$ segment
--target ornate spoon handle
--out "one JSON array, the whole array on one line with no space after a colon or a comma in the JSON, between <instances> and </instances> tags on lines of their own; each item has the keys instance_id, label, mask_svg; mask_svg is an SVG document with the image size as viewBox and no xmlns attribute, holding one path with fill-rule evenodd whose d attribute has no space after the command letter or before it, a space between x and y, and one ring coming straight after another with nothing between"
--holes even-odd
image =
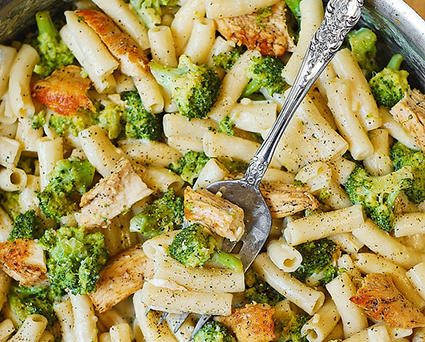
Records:
<instances>
[{"instance_id":1,"label":"ornate spoon handle","mask_svg":"<svg viewBox=\"0 0 425 342\"><path fill-rule=\"evenodd\" d=\"M297 76L292 86L279 114L268 135L259 148L249 165L243 179L248 184L258 186L268 167L281 137L296 110L311 87L339 49L341 46L347 33L354 27L360 18L363 4L363 0L329 0L323 21L316 32L311 41Z\"/></svg>"}]
</instances>

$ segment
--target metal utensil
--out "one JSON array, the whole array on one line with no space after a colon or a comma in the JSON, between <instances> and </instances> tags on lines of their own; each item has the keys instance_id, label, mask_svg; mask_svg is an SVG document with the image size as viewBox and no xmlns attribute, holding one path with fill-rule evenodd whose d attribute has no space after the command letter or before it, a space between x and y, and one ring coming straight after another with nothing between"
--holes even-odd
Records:
<instances>
[{"instance_id":1,"label":"metal utensil","mask_svg":"<svg viewBox=\"0 0 425 342\"><path fill-rule=\"evenodd\" d=\"M246 270L248 269L262 248L269 234L271 227L271 213L259 189L259 185L271 161L277 146L294 113L313 84L341 46L347 33L354 27L360 18L363 0L332 0L328 3L323 21L311 41L297 76L275 122L267 136L252 159L243 178L235 180L215 182L206 188L213 193L221 192L224 198L244 209L245 233L241 239L242 246L238 253ZM192 334L191 339L211 316L202 315ZM236 244L228 244L222 249L232 252Z\"/></svg>"}]
</instances>

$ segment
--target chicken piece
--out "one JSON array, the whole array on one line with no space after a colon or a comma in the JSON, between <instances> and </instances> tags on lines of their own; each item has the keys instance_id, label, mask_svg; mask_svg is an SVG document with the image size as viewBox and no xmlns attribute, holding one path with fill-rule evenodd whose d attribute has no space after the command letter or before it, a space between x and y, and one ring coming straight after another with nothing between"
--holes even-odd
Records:
<instances>
[{"instance_id":1,"label":"chicken piece","mask_svg":"<svg viewBox=\"0 0 425 342\"><path fill-rule=\"evenodd\" d=\"M13 241L1 242L0 245L0 261L4 272L24 286L31 285L47 278L46 274L48 269L46 268L44 252L40 246L33 240L21 239L17 239Z\"/></svg>"},{"instance_id":2,"label":"chicken piece","mask_svg":"<svg viewBox=\"0 0 425 342\"><path fill-rule=\"evenodd\" d=\"M368 275L363 279L362 286L358 291L356 295L350 298L352 302L358 305L362 308L373 318L383 322L393 328L410 329L418 327L425 327L425 316L410 302L400 293L396 287L390 274L382 273L373 273Z\"/></svg>"},{"instance_id":3,"label":"chicken piece","mask_svg":"<svg viewBox=\"0 0 425 342\"><path fill-rule=\"evenodd\" d=\"M34 98L40 103L45 105L56 113L66 116L73 116L80 109L87 109L95 113L96 109L91 101L86 94L91 85L91 80L87 77L81 77L81 67L74 65L68 65L53 72L51 76L33 83L31 91L32 97Z\"/></svg>"},{"instance_id":4,"label":"chicken piece","mask_svg":"<svg viewBox=\"0 0 425 342\"><path fill-rule=\"evenodd\" d=\"M414 89L407 92L404 98L391 108L390 112L396 121L400 122L405 129L410 132L418 146L425 152L425 95L418 90Z\"/></svg>"},{"instance_id":5,"label":"chicken piece","mask_svg":"<svg viewBox=\"0 0 425 342\"><path fill-rule=\"evenodd\" d=\"M184 211L186 220L190 222L201 222L207 226L211 231L219 235L232 241L237 241L242 237L245 228L244 221L244 213L242 209L236 205L223 198L218 194L214 194L207 190L203 189L193 190L189 187L187 187L184 193Z\"/></svg>"},{"instance_id":6,"label":"chicken piece","mask_svg":"<svg viewBox=\"0 0 425 342\"><path fill-rule=\"evenodd\" d=\"M76 10L75 13L84 20L89 27L93 29L107 47L113 56L119 60L122 72L127 75L133 77L142 77L150 73L148 66L149 60L143 51L131 37L117 26L110 17L100 11L88 9L86 10Z\"/></svg>"},{"instance_id":7,"label":"chicken piece","mask_svg":"<svg viewBox=\"0 0 425 342\"><path fill-rule=\"evenodd\" d=\"M79 225L89 229L99 226L102 227L109 225L111 219L131 208L134 203L150 195L152 192L142 180L138 173L134 169L129 161L125 158L121 158L114 167L111 172L98 182L95 187L83 195L80 203L81 211L79 219Z\"/></svg>"},{"instance_id":8,"label":"chicken piece","mask_svg":"<svg viewBox=\"0 0 425 342\"><path fill-rule=\"evenodd\" d=\"M217 28L220 33L228 40L234 41L238 44L246 45L248 49L252 50L256 49L260 51L261 55L279 56L283 55L286 51L293 52L295 45L288 32L285 13L285 1L281 1L271 7L271 12L269 16L263 15L258 12L234 17L230 17L216 20Z\"/></svg>"},{"instance_id":9,"label":"chicken piece","mask_svg":"<svg viewBox=\"0 0 425 342\"><path fill-rule=\"evenodd\" d=\"M281 218L292 215L305 209L316 210L319 206L319 202L310 192L306 187L298 187L294 185L280 182L260 182L260 190L271 212L272 218Z\"/></svg>"},{"instance_id":10,"label":"chicken piece","mask_svg":"<svg viewBox=\"0 0 425 342\"><path fill-rule=\"evenodd\" d=\"M235 309L233 313L229 316L219 316L215 319L224 325L235 334L238 341L251 342L268 342L277 339L278 337L274 330L274 322L272 317L275 312L274 308L267 304L261 304L256 303L252 304L248 304L241 308Z\"/></svg>"},{"instance_id":11,"label":"chicken piece","mask_svg":"<svg viewBox=\"0 0 425 342\"><path fill-rule=\"evenodd\" d=\"M152 260L147 257L143 251L141 244L120 253L109 259L107 264L100 274L99 278L96 283L97 291L89 294L95 308L100 313L102 313L142 288L144 280L148 278L152 278L154 265Z\"/></svg>"}]
</instances>

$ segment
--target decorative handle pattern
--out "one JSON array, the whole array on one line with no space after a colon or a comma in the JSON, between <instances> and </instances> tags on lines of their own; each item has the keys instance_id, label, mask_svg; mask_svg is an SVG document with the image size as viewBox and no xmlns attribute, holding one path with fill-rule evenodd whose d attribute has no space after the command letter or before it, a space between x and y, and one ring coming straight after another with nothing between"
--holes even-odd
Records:
<instances>
[{"instance_id":1,"label":"decorative handle pattern","mask_svg":"<svg viewBox=\"0 0 425 342\"><path fill-rule=\"evenodd\" d=\"M339 49L341 46L347 33L355 26L360 18L363 5L363 0L329 0L323 21L316 32L311 41L297 76L293 84L279 114L268 135L259 148L256 154L252 159L242 180L250 186L258 186L268 167L281 137L296 110L311 87Z\"/></svg>"}]
</instances>

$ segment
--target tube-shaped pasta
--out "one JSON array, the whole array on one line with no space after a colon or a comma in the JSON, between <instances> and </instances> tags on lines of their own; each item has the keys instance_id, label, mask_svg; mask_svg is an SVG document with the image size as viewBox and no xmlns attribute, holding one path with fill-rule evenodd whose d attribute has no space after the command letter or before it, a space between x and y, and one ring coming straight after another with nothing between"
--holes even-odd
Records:
<instances>
[{"instance_id":1,"label":"tube-shaped pasta","mask_svg":"<svg viewBox=\"0 0 425 342\"><path fill-rule=\"evenodd\" d=\"M11 277L9 277L6 273L1 270L0 271L0 309L2 308L7 299L8 291L9 293L9 288L11 281Z\"/></svg>"},{"instance_id":2,"label":"tube-shaped pasta","mask_svg":"<svg viewBox=\"0 0 425 342\"><path fill-rule=\"evenodd\" d=\"M108 138L105 131L98 126L92 126L84 130L79 132L78 136L83 150L89 161L102 176L106 176L111 170L122 156L123 152L114 146Z\"/></svg>"},{"instance_id":3,"label":"tube-shaped pasta","mask_svg":"<svg viewBox=\"0 0 425 342\"><path fill-rule=\"evenodd\" d=\"M417 234L425 234L425 213L418 212L416 213L406 213L396 218L394 225L394 237L400 237L407 236Z\"/></svg>"},{"instance_id":4,"label":"tube-shaped pasta","mask_svg":"<svg viewBox=\"0 0 425 342\"><path fill-rule=\"evenodd\" d=\"M165 192L172 188L177 192L181 190L184 185L184 182L181 177L174 173L170 170L166 168L160 167L147 167L143 175L143 180L147 185L151 189L157 192Z\"/></svg>"},{"instance_id":5,"label":"tube-shaped pasta","mask_svg":"<svg viewBox=\"0 0 425 342\"><path fill-rule=\"evenodd\" d=\"M59 323L62 335L63 342L76 342L74 331L74 318L72 309L71 298L67 297L60 300L54 302L53 307Z\"/></svg>"},{"instance_id":6,"label":"tube-shaped pasta","mask_svg":"<svg viewBox=\"0 0 425 342\"><path fill-rule=\"evenodd\" d=\"M77 295L69 294L72 306L72 310L74 319L74 329L73 329L76 341L83 342L97 342L97 331L96 326L97 318L94 312L93 306L91 301L88 295Z\"/></svg>"},{"instance_id":7,"label":"tube-shaped pasta","mask_svg":"<svg viewBox=\"0 0 425 342\"><path fill-rule=\"evenodd\" d=\"M296 245L310 240L315 240L337 234L350 232L359 227L364 223L364 213L361 205L354 205L347 208L326 212L297 219L288 219L287 225L284 231L284 236L287 242L292 245Z\"/></svg>"},{"instance_id":8,"label":"tube-shaped pasta","mask_svg":"<svg viewBox=\"0 0 425 342\"><path fill-rule=\"evenodd\" d=\"M307 340L310 342L319 342L323 341L326 337L334 328L340 319L340 315L334 302L329 298L320 309L313 316L301 329L301 334L306 336Z\"/></svg>"},{"instance_id":9,"label":"tube-shaped pasta","mask_svg":"<svg viewBox=\"0 0 425 342\"><path fill-rule=\"evenodd\" d=\"M195 315L191 314L185 321L182 326L178 329L178 331L174 333L176 339L180 342L185 342L190 340L190 337L196 324ZM174 331L176 328L177 324L179 324L181 319L181 315L179 314L168 314L166 318L166 321L171 330Z\"/></svg>"},{"instance_id":10,"label":"tube-shaped pasta","mask_svg":"<svg viewBox=\"0 0 425 342\"><path fill-rule=\"evenodd\" d=\"M7 318L8 319L4 319L0 324L0 342L6 342L9 338L14 332L15 331L15 327L11 319Z\"/></svg>"},{"instance_id":11,"label":"tube-shaped pasta","mask_svg":"<svg viewBox=\"0 0 425 342\"><path fill-rule=\"evenodd\" d=\"M343 340L342 342L373 342L377 341L384 342L391 342L392 340L385 325L378 325L378 324L362 330L358 332Z\"/></svg>"},{"instance_id":12,"label":"tube-shaped pasta","mask_svg":"<svg viewBox=\"0 0 425 342\"><path fill-rule=\"evenodd\" d=\"M279 0L239 0L230 2L225 0L217 0L213 1L206 1L207 17L214 19L219 19L225 17L230 17L243 15L252 13L262 8L274 5Z\"/></svg>"},{"instance_id":13,"label":"tube-shaped pasta","mask_svg":"<svg viewBox=\"0 0 425 342\"><path fill-rule=\"evenodd\" d=\"M111 340L111 342L131 342L132 340L130 327L128 323L125 323L121 324L115 325L111 327L109 332Z\"/></svg>"},{"instance_id":14,"label":"tube-shaped pasta","mask_svg":"<svg viewBox=\"0 0 425 342\"><path fill-rule=\"evenodd\" d=\"M5 168L0 170L0 189L7 191L19 191L24 189L27 183L27 175L25 171L19 168Z\"/></svg>"},{"instance_id":15,"label":"tube-shaped pasta","mask_svg":"<svg viewBox=\"0 0 425 342\"><path fill-rule=\"evenodd\" d=\"M33 314L28 316L22 324L18 331L9 342L38 342L44 331L47 325L47 319L43 316L39 314Z\"/></svg>"},{"instance_id":16,"label":"tube-shaped pasta","mask_svg":"<svg viewBox=\"0 0 425 342\"><path fill-rule=\"evenodd\" d=\"M345 185L346 182L349 176L354 169L356 165L356 163L345 158L341 157L334 160L329 163L333 170L333 175L336 179L341 185Z\"/></svg>"},{"instance_id":17,"label":"tube-shaped pasta","mask_svg":"<svg viewBox=\"0 0 425 342\"><path fill-rule=\"evenodd\" d=\"M24 151L37 152L38 150L37 146L37 142L43 135L43 128L35 129L32 128L32 120L28 118L22 118L18 121L18 125L15 138L21 145L21 149Z\"/></svg>"},{"instance_id":18,"label":"tube-shaped pasta","mask_svg":"<svg viewBox=\"0 0 425 342\"><path fill-rule=\"evenodd\" d=\"M358 251L365 245L359 241L352 233L340 233L342 234L337 234L329 236L329 238L340 246L342 250L348 253L353 254L358 253Z\"/></svg>"},{"instance_id":19,"label":"tube-shaped pasta","mask_svg":"<svg viewBox=\"0 0 425 342\"><path fill-rule=\"evenodd\" d=\"M42 191L47 184L48 184L49 180L49 174L55 166L57 162L63 158L63 143L62 138L51 139L44 137L37 141L38 156L39 160L40 179L40 186Z\"/></svg>"},{"instance_id":20,"label":"tube-shaped pasta","mask_svg":"<svg viewBox=\"0 0 425 342\"><path fill-rule=\"evenodd\" d=\"M234 271L228 268L210 267L187 267L168 256L155 261L155 266L154 279L162 279L174 281L190 290L208 292L243 292L245 288L244 277L243 272Z\"/></svg>"},{"instance_id":21,"label":"tube-shaped pasta","mask_svg":"<svg viewBox=\"0 0 425 342\"><path fill-rule=\"evenodd\" d=\"M184 50L184 54L190 56L192 61L199 64L206 64L208 60L209 55L214 43L216 30L214 21L210 19L204 18L196 18L194 22L193 28L188 42Z\"/></svg>"},{"instance_id":22,"label":"tube-shaped pasta","mask_svg":"<svg viewBox=\"0 0 425 342\"><path fill-rule=\"evenodd\" d=\"M19 160L21 153L22 147L20 143L16 140L6 137L0 135L0 144L1 148L0 155L0 165L7 167L12 167L16 166Z\"/></svg>"},{"instance_id":23,"label":"tube-shaped pasta","mask_svg":"<svg viewBox=\"0 0 425 342\"><path fill-rule=\"evenodd\" d=\"M178 114L166 114L163 118L163 125L164 133L167 138L174 137L189 137L192 139L202 140L205 133L211 129L209 128L218 129L218 124L214 120L208 119L201 119L195 118L190 120L186 117L182 115Z\"/></svg>"},{"instance_id":24,"label":"tube-shaped pasta","mask_svg":"<svg viewBox=\"0 0 425 342\"><path fill-rule=\"evenodd\" d=\"M415 289L408 278L405 269L380 256L372 253L358 253L354 261L355 266L363 273L367 274L372 273L387 273L392 274L394 283L397 288L409 301L422 310L425 306L425 301Z\"/></svg>"},{"instance_id":25,"label":"tube-shaped pasta","mask_svg":"<svg viewBox=\"0 0 425 342\"><path fill-rule=\"evenodd\" d=\"M28 44L23 44L17 54L10 69L9 90L9 94L12 111L16 117L20 118L21 117L28 118L35 114L35 108L31 98L30 85L31 78L35 65L39 62L40 58L36 50Z\"/></svg>"},{"instance_id":26,"label":"tube-shaped pasta","mask_svg":"<svg viewBox=\"0 0 425 342\"><path fill-rule=\"evenodd\" d=\"M391 261L408 269L421 262L425 262L425 253L417 251L410 247L404 245L387 233L377 227L375 223L370 219L368 219L359 227L352 231L353 235L361 242L365 244L370 249L376 253L383 256Z\"/></svg>"},{"instance_id":27,"label":"tube-shaped pasta","mask_svg":"<svg viewBox=\"0 0 425 342\"><path fill-rule=\"evenodd\" d=\"M408 278L421 296L421 297L425 299L425 262L422 262L414 266L406 272L406 274Z\"/></svg>"},{"instance_id":28,"label":"tube-shaped pasta","mask_svg":"<svg viewBox=\"0 0 425 342\"><path fill-rule=\"evenodd\" d=\"M254 261L252 267L268 283L276 290L283 295L290 301L311 315L318 311L323 304L325 299L324 293L316 290L302 283L288 273L279 270L266 254L267 253L261 253Z\"/></svg>"},{"instance_id":29,"label":"tube-shaped pasta","mask_svg":"<svg viewBox=\"0 0 425 342\"><path fill-rule=\"evenodd\" d=\"M350 301L350 298L356 294L356 288L347 273L342 273L326 285L326 287L339 312L343 325L345 338L368 327L367 316L362 309Z\"/></svg>"},{"instance_id":30,"label":"tube-shaped pasta","mask_svg":"<svg viewBox=\"0 0 425 342\"><path fill-rule=\"evenodd\" d=\"M0 242L4 242L8 240L11 230L12 232L13 226L13 222L12 220L6 212L0 206Z\"/></svg>"},{"instance_id":31,"label":"tube-shaped pasta","mask_svg":"<svg viewBox=\"0 0 425 342\"><path fill-rule=\"evenodd\" d=\"M201 171L193 187L194 190L201 188L205 188L209 185L217 181L224 180L228 174L228 171L215 159L210 159L205 165Z\"/></svg>"},{"instance_id":32,"label":"tube-shaped pasta","mask_svg":"<svg viewBox=\"0 0 425 342\"><path fill-rule=\"evenodd\" d=\"M374 176L380 176L388 174L393 171L393 167L392 162L390 156L390 148L391 142L390 137L388 131L384 128L372 130L368 133L368 135L375 151L368 157L363 160L363 164L370 174Z\"/></svg>"},{"instance_id":33,"label":"tube-shaped pasta","mask_svg":"<svg viewBox=\"0 0 425 342\"><path fill-rule=\"evenodd\" d=\"M229 52L233 50L235 45L232 41L225 40L223 37L219 36L215 39L213 46L210 51L210 54L208 58L207 63L209 66L214 66L215 64L213 60L213 56L215 56L221 53L225 53ZM220 76L223 76L223 70L219 71Z\"/></svg>"},{"instance_id":34,"label":"tube-shaped pasta","mask_svg":"<svg viewBox=\"0 0 425 342\"><path fill-rule=\"evenodd\" d=\"M46 330L45 330L38 341L39 342L54 342L55 340L55 339L54 335L50 332Z\"/></svg>"},{"instance_id":35,"label":"tube-shaped pasta","mask_svg":"<svg viewBox=\"0 0 425 342\"><path fill-rule=\"evenodd\" d=\"M280 240L273 240L268 243L267 248L267 254L270 259L279 269L285 272L292 272L296 270L301 264L302 260L302 255L293 247L289 245L285 242L283 238L278 239Z\"/></svg>"},{"instance_id":36,"label":"tube-shaped pasta","mask_svg":"<svg viewBox=\"0 0 425 342\"><path fill-rule=\"evenodd\" d=\"M172 33L170 27L166 26L156 26L148 30L148 37L149 37L152 59L162 64L172 68L177 67L177 60Z\"/></svg>"},{"instance_id":37,"label":"tube-shaped pasta","mask_svg":"<svg viewBox=\"0 0 425 342\"><path fill-rule=\"evenodd\" d=\"M168 253L168 247L172 242L174 237L180 230L176 230L174 231L159 235L151 239L146 240L143 244L143 250L149 258L154 260L158 260L165 257Z\"/></svg>"},{"instance_id":38,"label":"tube-shaped pasta","mask_svg":"<svg viewBox=\"0 0 425 342\"><path fill-rule=\"evenodd\" d=\"M10 75L10 71L14 61L17 51L16 53L16 48L4 45L0 45L0 99L4 95L7 90Z\"/></svg>"},{"instance_id":39,"label":"tube-shaped pasta","mask_svg":"<svg viewBox=\"0 0 425 342\"><path fill-rule=\"evenodd\" d=\"M276 119L277 107L277 103L270 101L252 101L244 98L241 102L236 104L231 110L229 114L230 118L237 128L252 132L261 132L270 129Z\"/></svg>"}]
</instances>

